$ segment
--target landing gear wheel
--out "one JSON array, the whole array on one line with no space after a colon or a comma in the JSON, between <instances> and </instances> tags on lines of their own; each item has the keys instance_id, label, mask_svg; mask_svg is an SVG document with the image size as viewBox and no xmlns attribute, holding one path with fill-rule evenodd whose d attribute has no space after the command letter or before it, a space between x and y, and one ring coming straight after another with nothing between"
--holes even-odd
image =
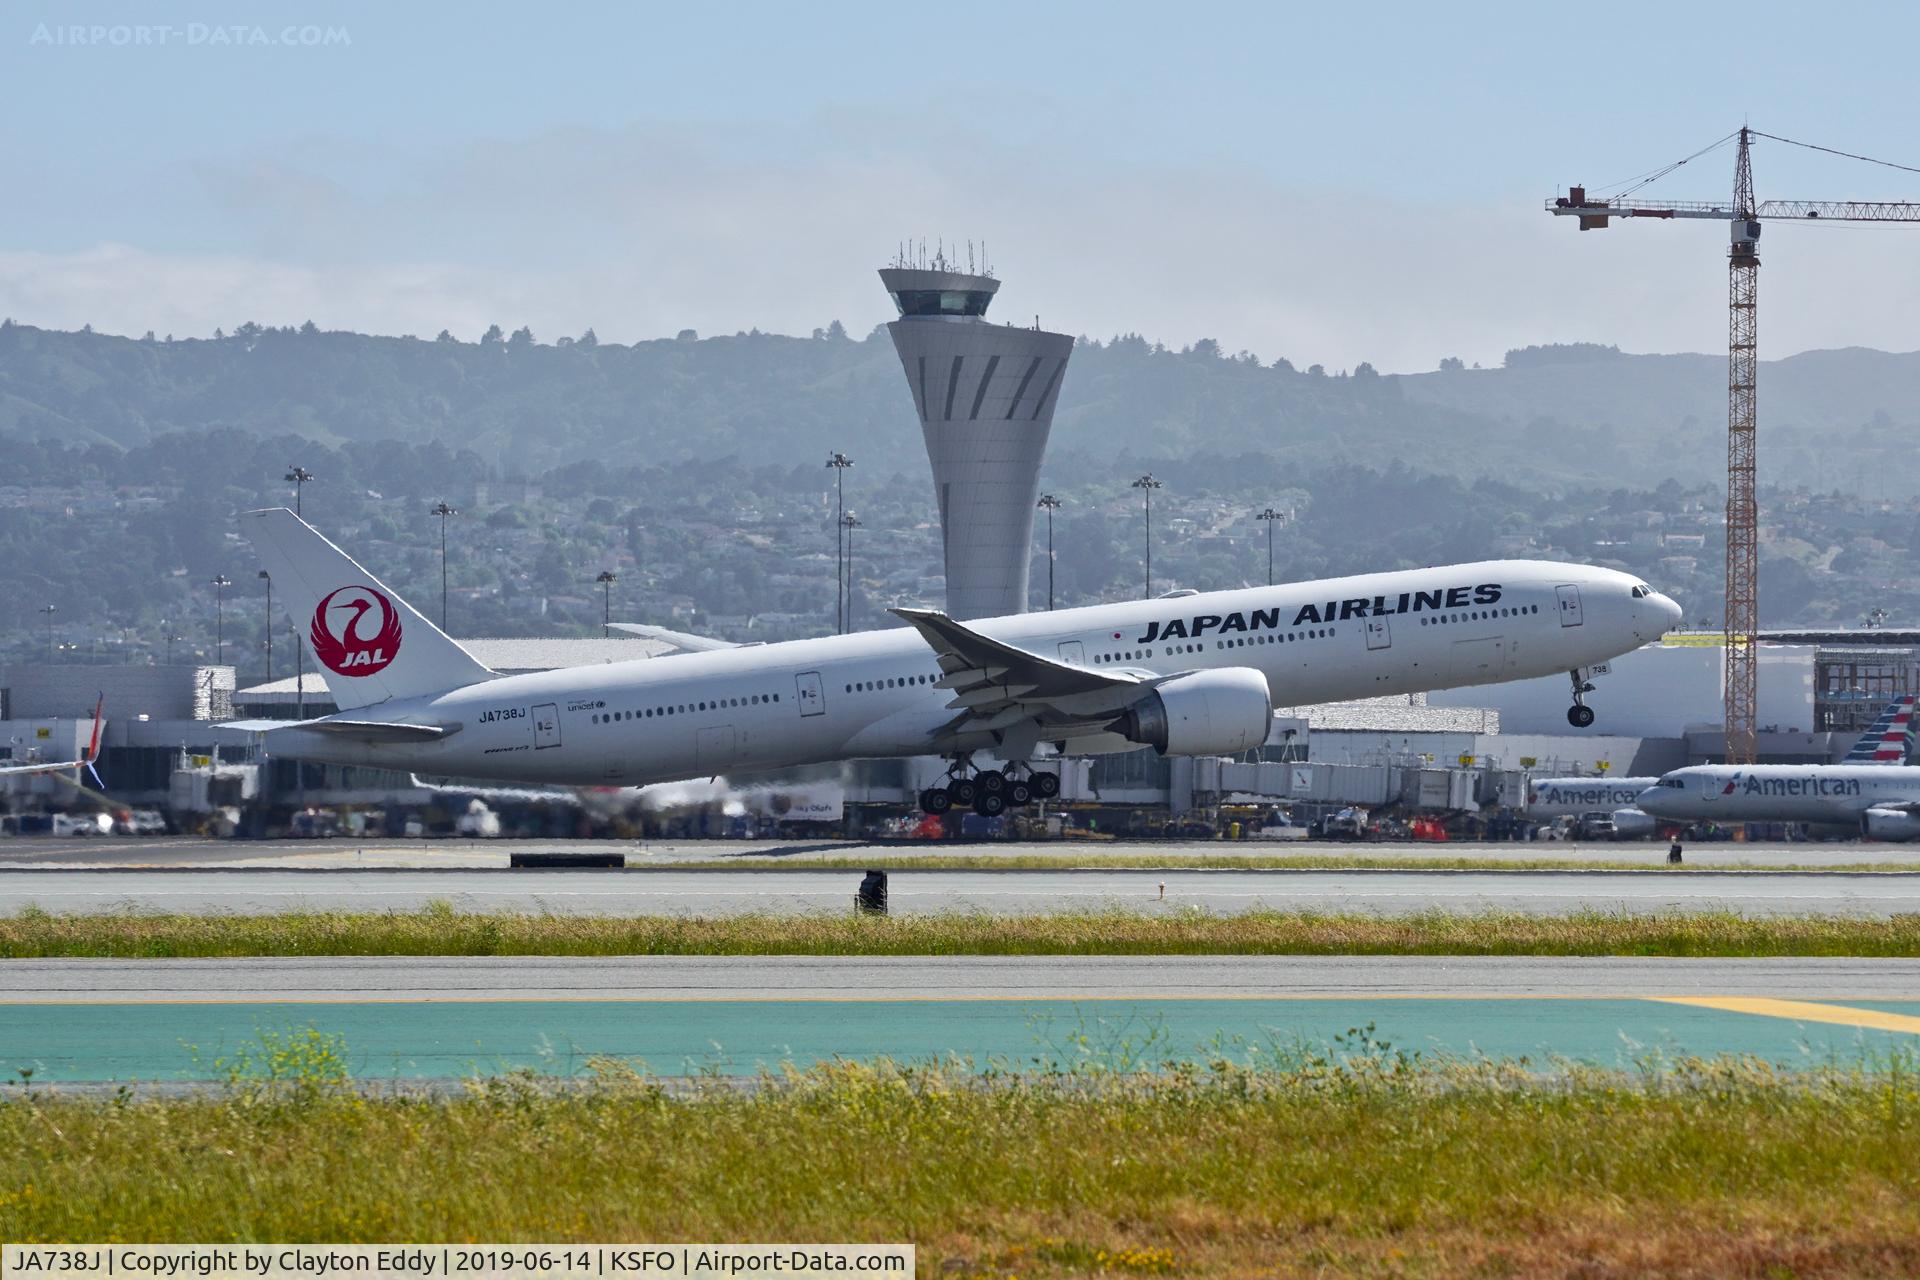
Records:
<instances>
[{"instance_id":1,"label":"landing gear wheel","mask_svg":"<svg viewBox=\"0 0 1920 1280\"><path fill-rule=\"evenodd\" d=\"M1031 803L1033 799L1032 787L1025 781L1015 780L1008 783L1005 794L1010 804L1014 807L1022 807Z\"/></svg>"},{"instance_id":2,"label":"landing gear wheel","mask_svg":"<svg viewBox=\"0 0 1920 1280\"><path fill-rule=\"evenodd\" d=\"M1588 673L1586 669L1576 668L1569 672L1572 685L1572 696L1573 704L1567 712L1567 718L1570 724L1577 728L1585 728L1591 726L1595 719L1595 712L1585 705L1584 695L1594 690L1594 686L1586 677Z\"/></svg>"},{"instance_id":3,"label":"landing gear wheel","mask_svg":"<svg viewBox=\"0 0 1920 1280\"><path fill-rule=\"evenodd\" d=\"M1007 800L1003 792L995 791L983 791L978 794L973 803L974 812L984 817L996 817L1004 813L1007 807Z\"/></svg>"},{"instance_id":4,"label":"landing gear wheel","mask_svg":"<svg viewBox=\"0 0 1920 1280\"><path fill-rule=\"evenodd\" d=\"M975 779L957 778L947 788L952 805L973 806L980 792Z\"/></svg>"},{"instance_id":5,"label":"landing gear wheel","mask_svg":"<svg viewBox=\"0 0 1920 1280\"><path fill-rule=\"evenodd\" d=\"M945 787L932 787L921 792L919 799L920 807L924 813L937 815L945 813L952 807L953 797Z\"/></svg>"},{"instance_id":6,"label":"landing gear wheel","mask_svg":"<svg viewBox=\"0 0 1920 1280\"><path fill-rule=\"evenodd\" d=\"M1048 772L1036 772L1028 779L1034 795L1041 799L1050 799L1056 797L1060 790L1060 781L1058 773Z\"/></svg>"},{"instance_id":7,"label":"landing gear wheel","mask_svg":"<svg viewBox=\"0 0 1920 1280\"><path fill-rule=\"evenodd\" d=\"M995 770L985 770L976 775L975 780L980 791L984 793L1003 793L1007 785L1007 779L1003 772Z\"/></svg>"}]
</instances>

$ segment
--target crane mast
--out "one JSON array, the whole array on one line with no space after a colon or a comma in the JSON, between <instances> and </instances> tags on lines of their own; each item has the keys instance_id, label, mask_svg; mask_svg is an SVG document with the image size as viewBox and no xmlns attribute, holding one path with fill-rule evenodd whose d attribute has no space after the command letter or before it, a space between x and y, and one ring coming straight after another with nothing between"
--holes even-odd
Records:
<instances>
[{"instance_id":1,"label":"crane mast","mask_svg":"<svg viewBox=\"0 0 1920 1280\"><path fill-rule=\"evenodd\" d=\"M1730 763L1753 764L1757 751L1757 577L1758 525L1755 486L1756 471L1757 295L1759 221L1756 215L1751 172L1748 128L1742 127L1738 146L1729 263L1729 359L1724 638L1724 700L1726 760Z\"/></svg>"},{"instance_id":2,"label":"crane mast","mask_svg":"<svg viewBox=\"0 0 1920 1280\"><path fill-rule=\"evenodd\" d=\"M1724 640L1724 707L1727 762L1753 763L1757 753L1758 510L1756 497L1757 279L1760 262L1756 249L1763 219L1920 223L1920 203L1901 201L1836 201L1792 200L1755 202L1749 149L1756 132L1743 126L1739 131L1732 202L1668 201L1664 202L1590 199L1584 187L1574 187L1545 206L1550 214L1576 217L1581 231L1606 228L1614 218L1694 219L1723 221L1730 225L1728 407ZM1799 146L1811 145L1766 134L1756 135Z\"/></svg>"}]
</instances>

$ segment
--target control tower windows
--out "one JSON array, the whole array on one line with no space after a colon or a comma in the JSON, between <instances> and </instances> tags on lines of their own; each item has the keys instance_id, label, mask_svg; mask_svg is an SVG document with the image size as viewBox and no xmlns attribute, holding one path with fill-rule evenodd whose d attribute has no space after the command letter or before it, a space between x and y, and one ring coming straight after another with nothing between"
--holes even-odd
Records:
<instances>
[{"instance_id":1,"label":"control tower windows","mask_svg":"<svg viewBox=\"0 0 1920 1280\"><path fill-rule=\"evenodd\" d=\"M901 316L983 316L994 294L983 291L936 290L902 290L892 294Z\"/></svg>"}]
</instances>

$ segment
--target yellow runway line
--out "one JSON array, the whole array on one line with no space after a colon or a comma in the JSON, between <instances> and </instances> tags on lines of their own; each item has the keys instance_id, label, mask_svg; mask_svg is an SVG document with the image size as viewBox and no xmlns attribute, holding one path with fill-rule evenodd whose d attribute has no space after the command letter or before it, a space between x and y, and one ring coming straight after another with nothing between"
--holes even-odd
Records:
<instances>
[{"instance_id":1,"label":"yellow runway line","mask_svg":"<svg viewBox=\"0 0 1920 1280\"><path fill-rule=\"evenodd\" d=\"M1823 1003L1754 997L1654 997L1660 1002L1807 1022L1839 1025L1920 1035L1920 1017Z\"/></svg>"}]
</instances>

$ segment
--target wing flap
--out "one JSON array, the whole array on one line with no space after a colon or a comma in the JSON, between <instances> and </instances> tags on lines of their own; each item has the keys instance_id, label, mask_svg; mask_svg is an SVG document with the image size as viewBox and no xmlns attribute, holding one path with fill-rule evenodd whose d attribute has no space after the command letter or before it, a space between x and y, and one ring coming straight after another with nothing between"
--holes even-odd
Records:
<instances>
[{"instance_id":1,"label":"wing flap","mask_svg":"<svg viewBox=\"0 0 1920 1280\"><path fill-rule=\"evenodd\" d=\"M891 611L916 627L935 653L943 674L934 684L956 694L946 705L959 714L931 734L934 749L972 735L990 734L1002 742L1020 737L1023 726L1038 726L1049 732L1091 721L1099 725L1137 697L1146 682L1137 674L1091 670L1039 655L983 634L936 611L896 608Z\"/></svg>"}]
</instances>

